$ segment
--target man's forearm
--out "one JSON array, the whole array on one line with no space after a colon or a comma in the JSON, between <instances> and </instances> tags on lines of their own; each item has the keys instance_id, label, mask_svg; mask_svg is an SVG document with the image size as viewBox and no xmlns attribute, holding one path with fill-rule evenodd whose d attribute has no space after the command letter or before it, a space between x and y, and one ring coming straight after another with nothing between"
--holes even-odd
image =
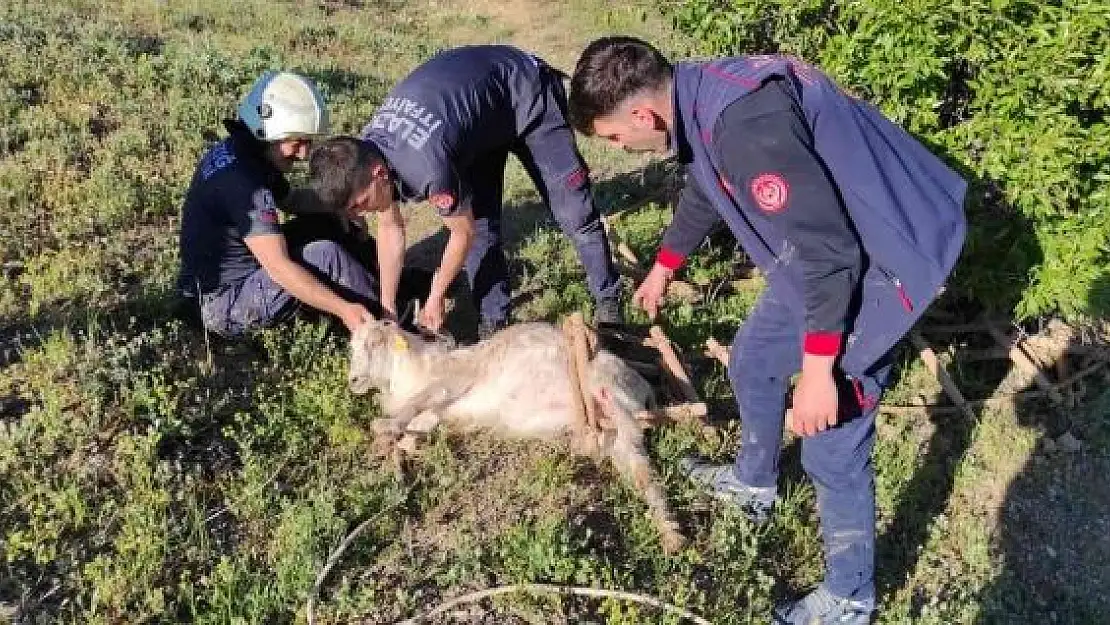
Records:
<instances>
[{"instance_id":1,"label":"man's forearm","mask_svg":"<svg viewBox=\"0 0 1110 625\"><path fill-rule=\"evenodd\" d=\"M294 261L291 261L266 269L274 281L300 301L318 310L334 315L338 315L339 307L347 302L328 287L307 270Z\"/></svg>"},{"instance_id":2,"label":"man's forearm","mask_svg":"<svg viewBox=\"0 0 1110 625\"><path fill-rule=\"evenodd\" d=\"M382 306L389 312L396 315L396 300L402 268L404 263L405 241L405 232L403 223L397 223L384 219L379 219L377 231L378 238L377 249L379 272L380 293Z\"/></svg>"},{"instance_id":3,"label":"man's forearm","mask_svg":"<svg viewBox=\"0 0 1110 625\"><path fill-rule=\"evenodd\" d=\"M432 283L429 298L444 298L448 289L463 267L474 238L474 231L464 227L451 230L449 239L440 264Z\"/></svg>"}]
</instances>

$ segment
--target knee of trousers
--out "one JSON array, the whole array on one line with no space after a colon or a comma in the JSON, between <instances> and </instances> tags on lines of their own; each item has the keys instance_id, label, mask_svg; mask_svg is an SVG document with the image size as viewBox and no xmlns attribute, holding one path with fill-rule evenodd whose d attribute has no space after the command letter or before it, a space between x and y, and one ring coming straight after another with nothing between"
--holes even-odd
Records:
<instances>
[{"instance_id":1,"label":"knee of trousers","mask_svg":"<svg viewBox=\"0 0 1110 625\"><path fill-rule=\"evenodd\" d=\"M870 445L862 445L849 448L831 447L827 448L812 444L812 440L803 442L802 457L802 466L817 486L834 491L848 491L869 489L873 483L874 475L869 452Z\"/></svg>"},{"instance_id":2,"label":"knee of trousers","mask_svg":"<svg viewBox=\"0 0 1110 625\"><path fill-rule=\"evenodd\" d=\"M328 240L318 240L307 244L302 249L300 255L304 262L317 268L334 278L338 270L339 262L346 253L338 243Z\"/></svg>"},{"instance_id":3,"label":"knee of trousers","mask_svg":"<svg viewBox=\"0 0 1110 625\"><path fill-rule=\"evenodd\" d=\"M797 371L800 359L797 354L770 346L765 346L755 349L745 346L742 341L736 341L732 347L728 369L730 380L736 388L749 388L788 382L791 376Z\"/></svg>"},{"instance_id":4,"label":"knee of trousers","mask_svg":"<svg viewBox=\"0 0 1110 625\"><path fill-rule=\"evenodd\" d=\"M567 187L550 191L549 201L552 213L561 229L576 240L589 240L596 236L599 231L604 233L600 221L600 216L593 203L592 198L587 189L572 190Z\"/></svg>"}]
</instances>

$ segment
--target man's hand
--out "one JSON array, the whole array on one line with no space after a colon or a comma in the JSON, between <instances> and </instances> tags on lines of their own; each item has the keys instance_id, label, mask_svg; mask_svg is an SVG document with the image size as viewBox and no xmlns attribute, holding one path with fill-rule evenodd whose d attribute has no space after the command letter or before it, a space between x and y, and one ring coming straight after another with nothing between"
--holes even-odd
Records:
<instances>
[{"instance_id":1,"label":"man's hand","mask_svg":"<svg viewBox=\"0 0 1110 625\"><path fill-rule=\"evenodd\" d=\"M368 321L374 320L373 316L362 304L346 302L337 309L337 315L341 320L349 331L353 334L359 326Z\"/></svg>"},{"instance_id":2,"label":"man's hand","mask_svg":"<svg viewBox=\"0 0 1110 625\"><path fill-rule=\"evenodd\" d=\"M674 275L674 271L656 263L633 295L633 302L645 310L652 320L656 317L660 304L664 297L668 286Z\"/></svg>"},{"instance_id":3,"label":"man's hand","mask_svg":"<svg viewBox=\"0 0 1110 625\"><path fill-rule=\"evenodd\" d=\"M443 326L446 312L444 299L433 295L428 298L420 313L420 318L417 320L419 325L433 332L438 333Z\"/></svg>"},{"instance_id":4,"label":"man's hand","mask_svg":"<svg viewBox=\"0 0 1110 625\"><path fill-rule=\"evenodd\" d=\"M446 295L451 284L464 266L466 257L476 236L476 222L469 208L443 218L449 233L449 238L438 268L434 275L427 299L418 321L426 328L437 333L443 325L445 314L445 305Z\"/></svg>"},{"instance_id":5,"label":"man's hand","mask_svg":"<svg viewBox=\"0 0 1110 625\"><path fill-rule=\"evenodd\" d=\"M811 436L836 425L838 418L838 396L832 368L835 357L820 356L806 354L803 359L802 371L794 391L792 416L788 424L791 431L800 436Z\"/></svg>"}]
</instances>

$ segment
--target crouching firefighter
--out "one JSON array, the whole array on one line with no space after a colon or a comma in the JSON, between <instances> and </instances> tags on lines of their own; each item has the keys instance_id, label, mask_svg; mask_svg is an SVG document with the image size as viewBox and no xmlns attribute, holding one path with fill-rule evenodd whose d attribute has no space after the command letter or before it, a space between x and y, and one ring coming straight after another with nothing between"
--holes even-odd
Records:
<instances>
[{"instance_id":1,"label":"crouching firefighter","mask_svg":"<svg viewBox=\"0 0 1110 625\"><path fill-rule=\"evenodd\" d=\"M687 182L652 269L633 297L653 316L676 269L721 219L767 277L767 289L733 340L729 373L742 421L742 444L733 464L713 465L692 457L683 461L691 479L757 522L765 520L775 505L788 385L797 372L790 426L802 439L802 465L815 484L825 551L824 583L800 599L779 604L772 613L773 623L864 624L874 609L875 486L871 461L877 408L890 374L890 351L940 291L960 253L966 228L963 206L966 182L872 106L848 96L819 71L789 56L755 56L670 64L653 46L629 37L609 37L593 42L582 54L571 83L570 112L577 129L633 150L674 151L686 167Z\"/></svg>"},{"instance_id":2,"label":"crouching firefighter","mask_svg":"<svg viewBox=\"0 0 1110 625\"><path fill-rule=\"evenodd\" d=\"M393 88L358 139L336 138L323 143L312 159L313 184L321 198L353 212L378 213L377 239L383 306L387 314L396 315L395 291L405 248L405 234L400 202L428 200L443 219L450 236L419 322L434 332L444 323L446 291L464 268L480 316L479 337L488 336L506 324L511 309L508 267L502 244L502 200L506 162L510 152L520 160L562 230L570 237L585 268L588 285L596 303L595 319L601 324L620 323L619 280L611 260L608 241L590 191L590 179L567 118L563 75L537 58L509 46L468 46L444 51L425 62Z\"/></svg>"},{"instance_id":3,"label":"crouching firefighter","mask_svg":"<svg viewBox=\"0 0 1110 625\"><path fill-rule=\"evenodd\" d=\"M372 274L351 254L360 243L331 215L313 215L292 220L283 228L277 211L291 196L286 176L296 161L306 159L313 140L328 133L328 115L324 100L312 82L297 74L268 72L259 79L238 106L238 119L224 121L230 135L210 149L201 159L185 198L180 237L179 293L199 311L201 321L208 330L229 338L287 319L299 310L319 311L337 317L351 332L377 310L377 284Z\"/></svg>"}]
</instances>

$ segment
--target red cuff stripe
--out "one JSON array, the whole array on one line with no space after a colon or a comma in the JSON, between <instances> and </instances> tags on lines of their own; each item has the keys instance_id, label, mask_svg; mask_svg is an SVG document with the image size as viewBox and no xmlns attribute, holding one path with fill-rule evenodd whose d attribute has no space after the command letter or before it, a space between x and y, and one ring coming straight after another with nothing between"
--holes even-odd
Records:
<instances>
[{"instance_id":1,"label":"red cuff stripe","mask_svg":"<svg viewBox=\"0 0 1110 625\"><path fill-rule=\"evenodd\" d=\"M842 340L842 333L836 332L807 332L804 337L803 351L807 354L826 356L834 356L839 353Z\"/></svg>"},{"instance_id":2,"label":"red cuff stripe","mask_svg":"<svg viewBox=\"0 0 1110 625\"><path fill-rule=\"evenodd\" d=\"M678 253L666 247L661 247L656 258L656 262L668 269L675 270L679 268L684 262L685 256Z\"/></svg>"}]
</instances>

